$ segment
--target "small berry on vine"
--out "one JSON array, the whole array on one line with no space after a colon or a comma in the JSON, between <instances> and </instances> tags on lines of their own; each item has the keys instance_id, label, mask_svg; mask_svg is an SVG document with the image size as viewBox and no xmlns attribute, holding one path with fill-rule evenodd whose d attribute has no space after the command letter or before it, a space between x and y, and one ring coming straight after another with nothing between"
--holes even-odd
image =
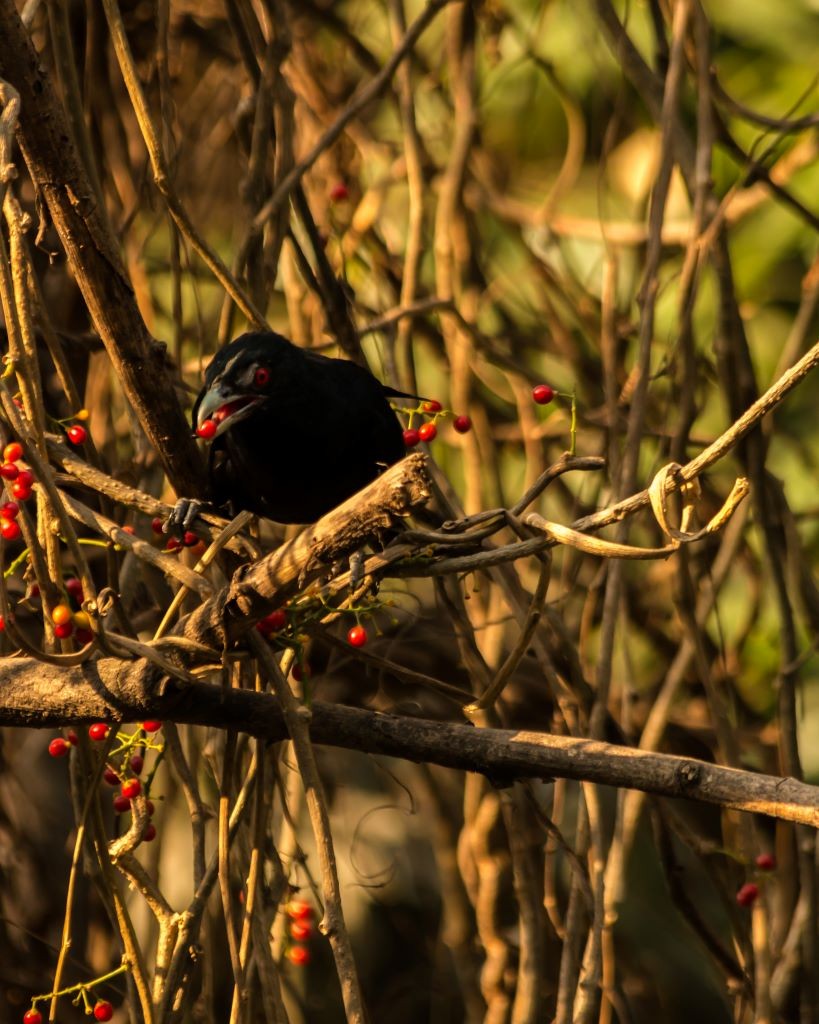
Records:
<instances>
[{"instance_id":1,"label":"small berry on vine","mask_svg":"<svg viewBox=\"0 0 819 1024\"><path fill-rule=\"evenodd\" d=\"M54 635L59 639L68 639L72 635L74 628L72 622L65 622L54 625Z\"/></svg>"},{"instance_id":2,"label":"small berry on vine","mask_svg":"<svg viewBox=\"0 0 819 1024\"><path fill-rule=\"evenodd\" d=\"M15 480L19 474L19 469L15 463L11 462L5 462L0 465L0 475L4 479L11 481Z\"/></svg>"},{"instance_id":3,"label":"small berry on vine","mask_svg":"<svg viewBox=\"0 0 819 1024\"><path fill-rule=\"evenodd\" d=\"M86 408L82 408L75 413L75 419L80 420L87 420L90 416L89 410Z\"/></svg>"},{"instance_id":4,"label":"small berry on vine","mask_svg":"<svg viewBox=\"0 0 819 1024\"><path fill-rule=\"evenodd\" d=\"M61 758L67 755L70 750L70 745L63 737L58 737L51 740L48 747L48 752L51 757L56 758Z\"/></svg>"},{"instance_id":5,"label":"small berry on vine","mask_svg":"<svg viewBox=\"0 0 819 1024\"><path fill-rule=\"evenodd\" d=\"M19 514L20 507L15 501L9 501L0 506L0 516L7 519L16 519Z\"/></svg>"},{"instance_id":6,"label":"small berry on vine","mask_svg":"<svg viewBox=\"0 0 819 1024\"><path fill-rule=\"evenodd\" d=\"M359 624L348 629L347 640L350 645L357 648L360 648L366 645L368 637L365 628Z\"/></svg>"},{"instance_id":7,"label":"small berry on vine","mask_svg":"<svg viewBox=\"0 0 819 1024\"><path fill-rule=\"evenodd\" d=\"M197 534L192 531L185 531L182 542L185 547L193 547L199 543L199 538Z\"/></svg>"},{"instance_id":8,"label":"small berry on vine","mask_svg":"<svg viewBox=\"0 0 819 1024\"><path fill-rule=\"evenodd\" d=\"M3 450L3 459L7 462L15 462L23 457L23 448L21 444L15 441L6 445Z\"/></svg>"},{"instance_id":9,"label":"small berry on vine","mask_svg":"<svg viewBox=\"0 0 819 1024\"><path fill-rule=\"evenodd\" d=\"M87 612L81 610L74 613L73 618L74 627L80 630L86 631L90 630L91 624L91 619Z\"/></svg>"},{"instance_id":10,"label":"small berry on vine","mask_svg":"<svg viewBox=\"0 0 819 1024\"><path fill-rule=\"evenodd\" d=\"M27 488L30 490L34 483L34 475L28 470L20 470L17 475L16 480L16 484Z\"/></svg>"},{"instance_id":11,"label":"small berry on vine","mask_svg":"<svg viewBox=\"0 0 819 1024\"><path fill-rule=\"evenodd\" d=\"M306 901L298 899L293 899L288 902L284 910L290 918L294 920L306 920L311 919L314 915L314 909L312 905Z\"/></svg>"},{"instance_id":12,"label":"small berry on vine","mask_svg":"<svg viewBox=\"0 0 819 1024\"><path fill-rule=\"evenodd\" d=\"M129 800L120 794L115 794L113 798L113 806L115 813L123 813L129 810L131 805Z\"/></svg>"},{"instance_id":13,"label":"small berry on vine","mask_svg":"<svg viewBox=\"0 0 819 1024\"><path fill-rule=\"evenodd\" d=\"M89 738L93 741L99 742L105 740L109 731L109 727L106 723L100 722L91 724L88 731Z\"/></svg>"},{"instance_id":14,"label":"small berry on vine","mask_svg":"<svg viewBox=\"0 0 819 1024\"><path fill-rule=\"evenodd\" d=\"M75 632L75 638L78 644L84 646L91 642L94 638L94 634L90 629L82 628L78 628Z\"/></svg>"},{"instance_id":15,"label":"small berry on vine","mask_svg":"<svg viewBox=\"0 0 819 1024\"><path fill-rule=\"evenodd\" d=\"M79 742L79 737L76 731L72 729L67 731L66 737L72 746L76 746Z\"/></svg>"},{"instance_id":16,"label":"small berry on vine","mask_svg":"<svg viewBox=\"0 0 819 1024\"><path fill-rule=\"evenodd\" d=\"M332 202L339 202L347 200L349 197L349 191L347 187L343 182L339 182L332 187L329 193L329 197Z\"/></svg>"},{"instance_id":17,"label":"small berry on vine","mask_svg":"<svg viewBox=\"0 0 819 1024\"><path fill-rule=\"evenodd\" d=\"M151 842L156 838L157 832L156 826L150 822L146 826L142 838L144 842Z\"/></svg>"},{"instance_id":18,"label":"small berry on vine","mask_svg":"<svg viewBox=\"0 0 819 1024\"><path fill-rule=\"evenodd\" d=\"M456 432L461 433L466 433L470 431L472 426L472 422L470 417L466 415L457 415L453 422L453 426Z\"/></svg>"},{"instance_id":19,"label":"small berry on vine","mask_svg":"<svg viewBox=\"0 0 819 1024\"><path fill-rule=\"evenodd\" d=\"M13 541L19 538L21 533L20 527L17 522L11 519L0 518L0 533L6 541Z\"/></svg>"},{"instance_id":20,"label":"small berry on vine","mask_svg":"<svg viewBox=\"0 0 819 1024\"><path fill-rule=\"evenodd\" d=\"M304 966L310 963L311 956L310 951L305 946L291 946L287 951L286 955L289 961L296 966Z\"/></svg>"},{"instance_id":21,"label":"small berry on vine","mask_svg":"<svg viewBox=\"0 0 819 1024\"><path fill-rule=\"evenodd\" d=\"M63 624L71 621L72 615L71 609L65 604L58 604L53 608L51 616L53 622L57 625Z\"/></svg>"},{"instance_id":22,"label":"small berry on vine","mask_svg":"<svg viewBox=\"0 0 819 1024\"><path fill-rule=\"evenodd\" d=\"M759 895L759 887L754 883L750 882L744 884L738 891L736 895L736 900L739 905L745 907L751 906L757 899Z\"/></svg>"},{"instance_id":23,"label":"small berry on vine","mask_svg":"<svg viewBox=\"0 0 819 1024\"><path fill-rule=\"evenodd\" d=\"M763 871L772 871L776 869L777 865L776 859L774 855L770 853L761 853L756 857L755 862L757 868Z\"/></svg>"},{"instance_id":24,"label":"small berry on vine","mask_svg":"<svg viewBox=\"0 0 819 1024\"><path fill-rule=\"evenodd\" d=\"M111 786L117 786L120 782L120 777L114 769L107 767L103 774L103 778L106 783Z\"/></svg>"},{"instance_id":25,"label":"small berry on vine","mask_svg":"<svg viewBox=\"0 0 819 1024\"><path fill-rule=\"evenodd\" d=\"M197 427L196 432L197 436L206 440L213 438L215 436L217 429L217 423L211 419L206 419Z\"/></svg>"},{"instance_id":26,"label":"small berry on vine","mask_svg":"<svg viewBox=\"0 0 819 1024\"><path fill-rule=\"evenodd\" d=\"M32 494L32 490L31 486L20 482L19 480L15 480L11 488L12 493L15 499L19 501L25 501L31 498Z\"/></svg>"},{"instance_id":27,"label":"small berry on vine","mask_svg":"<svg viewBox=\"0 0 819 1024\"><path fill-rule=\"evenodd\" d=\"M151 526L152 530L155 534L160 535L163 533L164 522L161 517L155 517L152 519Z\"/></svg>"},{"instance_id":28,"label":"small berry on vine","mask_svg":"<svg viewBox=\"0 0 819 1024\"><path fill-rule=\"evenodd\" d=\"M282 629L287 625L287 616L283 609L276 609L258 622L256 627L259 632L266 636Z\"/></svg>"},{"instance_id":29,"label":"small berry on vine","mask_svg":"<svg viewBox=\"0 0 819 1024\"><path fill-rule=\"evenodd\" d=\"M5 631L6 627L5 619L4 616L0 615L0 632L1 632Z\"/></svg>"},{"instance_id":30,"label":"small berry on vine","mask_svg":"<svg viewBox=\"0 0 819 1024\"><path fill-rule=\"evenodd\" d=\"M65 588L68 594L78 603L82 603L83 597L83 590L81 581L75 577L71 577L65 580Z\"/></svg>"},{"instance_id":31,"label":"small berry on vine","mask_svg":"<svg viewBox=\"0 0 819 1024\"><path fill-rule=\"evenodd\" d=\"M142 771L144 766L144 759L142 755L135 752L131 757L129 762L131 769L135 775L139 775Z\"/></svg>"},{"instance_id":32,"label":"small berry on vine","mask_svg":"<svg viewBox=\"0 0 819 1024\"><path fill-rule=\"evenodd\" d=\"M294 920L291 922L289 931L292 939L301 942L308 940L312 936L313 932L312 925L308 922Z\"/></svg>"},{"instance_id":33,"label":"small berry on vine","mask_svg":"<svg viewBox=\"0 0 819 1024\"><path fill-rule=\"evenodd\" d=\"M441 412L443 407L440 401L436 400L427 400L422 404L423 411L429 413L434 413Z\"/></svg>"},{"instance_id":34,"label":"small berry on vine","mask_svg":"<svg viewBox=\"0 0 819 1024\"><path fill-rule=\"evenodd\" d=\"M403 430L403 437L404 445L408 448L416 447L420 440L420 434L419 430L412 428Z\"/></svg>"},{"instance_id":35,"label":"small berry on vine","mask_svg":"<svg viewBox=\"0 0 819 1024\"><path fill-rule=\"evenodd\" d=\"M533 387L532 393L533 400L538 404L548 404L553 400L555 393L551 387L545 384L540 384Z\"/></svg>"},{"instance_id":36,"label":"small berry on vine","mask_svg":"<svg viewBox=\"0 0 819 1024\"><path fill-rule=\"evenodd\" d=\"M131 800L141 792L142 788L140 780L136 778L131 778L123 782L121 788L121 792L123 796Z\"/></svg>"},{"instance_id":37,"label":"small berry on vine","mask_svg":"<svg viewBox=\"0 0 819 1024\"><path fill-rule=\"evenodd\" d=\"M42 1024L43 1020L41 1012L35 1008L30 1008L24 1015L22 1019L24 1024Z\"/></svg>"},{"instance_id":38,"label":"small berry on vine","mask_svg":"<svg viewBox=\"0 0 819 1024\"><path fill-rule=\"evenodd\" d=\"M420 440L426 442L431 442L437 435L437 428L435 424L430 422L424 424L419 428L418 432Z\"/></svg>"},{"instance_id":39,"label":"small berry on vine","mask_svg":"<svg viewBox=\"0 0 819 1024\"><path fill-rule=\"evenodd\" d=\"M113 1016L113 1008L111 1003L103 1000L96 1003L93 1009L93 1015L96 1021L106 1022L111 1020Z\"/></svg>"},{"instance_id":40,"label":"small berry on vine","mask_svg":"<svg viewBox=\"0 0 819 1024\"><path fill-rule=\"evenodd\" d=\"M177 550L182 547L182 543L176 536L172 536L168 538L166 545L165 550L169 552Z\"/></svg>"},{"instance_id":41,"label":"small berry on vine","mask_svg":"<svg viewBox=\"0 0 819 1024\"><path fill-rule=\"evenodd\" d=\"M82 445L87 439L87 430L81 424L75 424L67 428L66 433L69 441L76 446Z\"/></svg>"},{"instance_id":42,"label":"small berry on vine","mask_svg":"<svg viewBox=\"0 0 819 1024\"><path fill-rule=\"evenodd\" d=\"M146 733L154 733L159 731L162 727L162 722L159 720L149 720L141 722L142 727Z\"/></svg>"}]
</instances>

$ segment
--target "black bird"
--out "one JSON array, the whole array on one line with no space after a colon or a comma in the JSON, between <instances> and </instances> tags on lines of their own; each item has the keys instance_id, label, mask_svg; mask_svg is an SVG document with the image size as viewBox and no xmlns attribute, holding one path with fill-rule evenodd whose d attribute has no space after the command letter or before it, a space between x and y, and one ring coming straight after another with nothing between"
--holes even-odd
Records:
<instances>
[{"instance_id":1,"label":"black bird","mask_svg":"<svg viewBox=\"0 0 819 1024\"><path fill-rule=\"evenodd\" d=\"M201 436L203 423L212 422L203 431L211 434L209 458L210 501L235 513L246 509L281 523L312 523L359 490L406 454L401 427L387 398L410 397L383 385L365 369L349 361L326 357L297 347L281 335L271 332L244 333L217 353L207 368L204 386L193 408L192 425ZM176 508L172 522L190 524L191 510Z\"/></svg>"}]
</instances>

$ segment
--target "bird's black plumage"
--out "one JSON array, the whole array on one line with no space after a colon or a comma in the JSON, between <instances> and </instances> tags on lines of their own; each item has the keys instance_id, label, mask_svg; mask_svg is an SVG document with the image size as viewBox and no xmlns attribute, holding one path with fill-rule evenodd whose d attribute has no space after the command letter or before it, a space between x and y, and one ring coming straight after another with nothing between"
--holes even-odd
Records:
<instances>
[{"instance_id":1,"label":"bird's black plumage","mask_svg":"<svg viewBox=\"0 0 819 1024\"><path fill-rule=\"evenodd\" d=\"M366 485L405 454L402 429L388 402L388 396L407 397L383 385L364 368L345 360L329 358L301 349L274 332L247 332L219 351L207 368L204 387L195 404L192 416L194 429L210 418L216 423L217 433L210 443L209 461L210 501L237 510L249 510L282 523L311 523Z\"/></svg>"}]
</instances>

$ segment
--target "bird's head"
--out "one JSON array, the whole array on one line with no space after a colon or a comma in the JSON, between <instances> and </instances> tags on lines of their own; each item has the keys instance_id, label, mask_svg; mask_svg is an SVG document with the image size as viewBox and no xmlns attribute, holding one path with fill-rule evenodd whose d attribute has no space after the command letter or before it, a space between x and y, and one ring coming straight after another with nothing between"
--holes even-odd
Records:
<instances>
[{"instance_id":1,"label":"bird's head","mask_svg":"<svg viewBox=\"0 0 819 1024\"><path fill-rule=\"evenodd\" d=\"M237 423L252 415L258 406L268 398L274 379L273 365L279 355L281 344L289 347L289 343L279 336L268 333L244 334L219 351L209 365L205 375L205 385L196 402L192 416L194 427L199 434L204 421L212 421L217 429L203 436L211 438L221 435Z\"/></svg>"}]
</instances>

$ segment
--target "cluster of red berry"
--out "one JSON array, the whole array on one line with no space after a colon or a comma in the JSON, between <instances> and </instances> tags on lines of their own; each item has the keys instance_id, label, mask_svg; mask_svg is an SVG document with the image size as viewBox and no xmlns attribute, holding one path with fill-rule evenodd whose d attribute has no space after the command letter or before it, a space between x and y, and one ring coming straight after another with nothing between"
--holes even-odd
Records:
<instances>
[{"instance_id":1,"label":"cluster of red berry","mask_svg":"<svg viewBox=\"0 0 819 1024\"><path fill-rule=\"evenodd\" d=\"M309 948L305 945L314 933L313 923L314 911L312 905L303 900L290 900L284 909L290 919L289 930L289 937L291 941L288 945L285 955L290 962L297 966L305 966L310 962L311 956Z\"/></svg>"},{"instance_id":2,"label":"cluster of red berry","mask_svg":"<svg viewBox=\"0 0 819 1024\"><path fill-rule=\"evenodd\" d=\"M0 476L10 488L13 499L0 506L0 533L6 541L13 541L19 538L21 530L17 519L20 509L18 502L26 501L31 498L35 477L29 469L20 467L18 463L23 457L24 451L22 445L15 440L6 445L3 451L3 460L0 464Z\"/></svg>"},{"instance_id":3,"label":"cluster of red berry","mask_svg":"<svg viewBox=\"0 0 819 1024\"><path fill-rule=\"evenodd\" d=\"M736 894L736 901L740 906L749 907L753 905L759 897L760 891L759 885L753 882L747 882L740 887ZM777 866L776 860L773 854L769 853L761 853L755 859L755 865L758 870L762 872L770 872L775 870Z\"/></svg>"},{"instance_id":4,"label":"cluster of red berry","mask_svg":"<svg viewBox=\"0 0 819 1024\"><path fill-rule=\"evenodd\" d=\"M103 773L103 779L108 785L121 788L112 801L114 810L118 815L130 809L132 800L144 790L139 777L144 767L144 756L136 750L128 756L128 752L136 741L144 740L141 733L138 732L125 739L125 749L126 755L119 770L108 764ZM68 755L72 746L76 746L79 741L76 730L68 729L65 737L56 737L49 743L48 752L53 758L61 758ZM95 722L89 726L88 733L90 739L95 742L103 742L109 734L110 728L105 722ZM142 732L149 736L159 731L162 727L162 722L158 720L147 720L141 723ZM151 842L156 836L156 828L151 821L143 832L142 841ZM149 798L146 802L148 815L152 818L155 808L153 803ZM123 781L122 775L128 775Z\"/></svg>"},{"instance_id":5,"label":"cluster of red berry","mask_svg":"<svg viewBox=\"0 0 819 1024\"><path fill-rule=\"evenodd\" d=\"M412 448L423 442L428 443L434 440L438 434L437 420L446 415L451 415L449 411L444 409L441 403L437 400L428 400L421 403L419 407L409 411L409 420L408 427L403 432L404 445L408 448ZM472 427L471 419L465 415L456 415L453 421L453 426L457 433L467 433ZM416 429L412 426L414 417L420 414L432 416L432 420L428 420Z\"/></svg>"},{"instance_id":6,"label":"cluster of red berry","mask_svg":"<svg viewBox=\"0 0 819 1024\"><path fill-rule=\"evenodd\" d=\"M113 1017L114 1009L111 1003L106 1000L98 1000L90 1011L96 1021L105 1022L111 1021ZM22 1019L24 1024L43 1024L44 1019L42 1014L36 1007L32 1007L24 1015Z\"/></svg>"}]
</instances>

